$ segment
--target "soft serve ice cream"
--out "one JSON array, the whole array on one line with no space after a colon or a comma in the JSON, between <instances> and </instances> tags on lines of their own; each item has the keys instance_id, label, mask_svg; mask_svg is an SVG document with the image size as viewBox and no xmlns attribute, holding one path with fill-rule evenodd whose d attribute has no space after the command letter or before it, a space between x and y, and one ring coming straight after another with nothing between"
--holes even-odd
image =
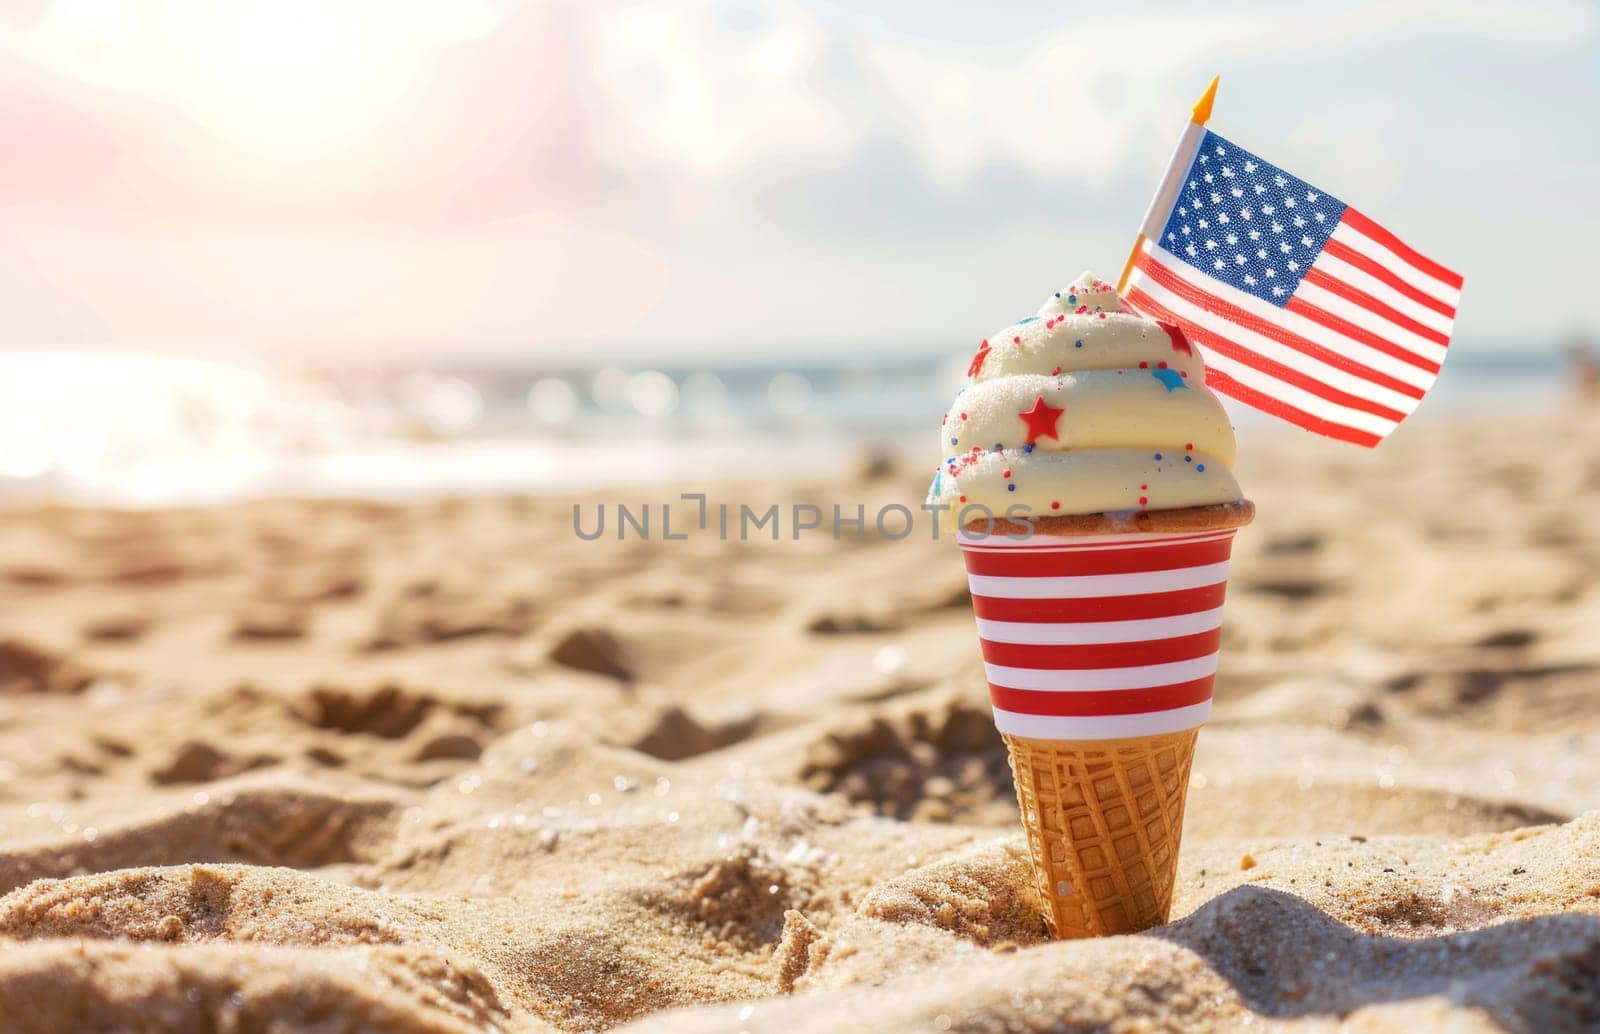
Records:
<instances>
[{"instance_id":1,"label":"soft serve ice cream","mask_svg":"<svg viewBox=\"0 0 1600 1034\"><path fill-rule=\"evenodd\" d=\"M1047 301L1039 312L987 337L978 348L967 371L968 382L945 415L941 429L941 462L930 488L928 504L947 506L941 517L947 524L984 519L987 514L1041 517L1165 510L1239 502L1243 496L1232 472L1236 449L1233 429L1217 397L1205 387L1204 361L1179 330L1127 310L1112 285L1086 272Z\"/></svg>"}]
</instances>

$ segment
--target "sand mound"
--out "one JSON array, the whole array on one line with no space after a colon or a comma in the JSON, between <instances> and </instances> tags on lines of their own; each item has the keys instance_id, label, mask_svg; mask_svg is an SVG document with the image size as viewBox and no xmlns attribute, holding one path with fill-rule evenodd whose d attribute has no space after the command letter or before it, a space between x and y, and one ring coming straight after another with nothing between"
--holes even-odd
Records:
<instances>
[{"instance_id":1,"label":"sand mound","mask_svg":"<svg viewBox=\"0 0 1600 1034\"><path fill-rule=\"evenodd\" d=\"M397 946L297 949L218 943L201 948L48 941L10 948L0 956L0 993L4 993L8 1030L22 1034L101 1030L138 1032L303 1030L308 1031L385 1031L400 1034L458 1034L513 1029L489 979L456 959L415 948Z\"/></svg>"}]
</instances>

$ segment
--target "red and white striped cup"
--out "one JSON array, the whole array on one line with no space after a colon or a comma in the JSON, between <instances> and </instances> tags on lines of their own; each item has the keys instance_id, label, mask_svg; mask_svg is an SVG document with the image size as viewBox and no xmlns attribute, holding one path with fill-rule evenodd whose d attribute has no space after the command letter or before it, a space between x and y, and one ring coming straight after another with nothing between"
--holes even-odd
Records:
<instances>
[{"instance_id":1,"label":"red and white striped cup","mask_svg":"<svg viewBox=\"0 0 1600 1034\"><path fill-rule=\"evenodd\" d=\"M986 537L960 533L997 728L1003 733L1036 739L1069 740L1119 739L1177 732L1199 727L1210 713L1233 528L1193 533L1149 533L1070 537L1037 534L1021 540L998 531Z\"/></svg>"}]
</instances>

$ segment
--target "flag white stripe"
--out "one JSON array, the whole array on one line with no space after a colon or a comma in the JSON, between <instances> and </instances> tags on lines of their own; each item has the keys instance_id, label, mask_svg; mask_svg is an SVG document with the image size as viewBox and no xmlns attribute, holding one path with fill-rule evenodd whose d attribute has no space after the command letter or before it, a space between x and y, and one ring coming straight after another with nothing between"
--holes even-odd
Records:
<instances>
[{"instance_id":1,"label":"flag white stripe","mask_svg":"<svg viewBox=\"0 0 1600 1034\"><path fill-rule=\"evenodd\" d=\"M1214 585L1226 580L1229 564L1224 562L1171 570L1117 574L1049 577L1024 577L969 575L970 592L979 596L1015 599L1058 599L1145 594L1176 591Z\"/></svg>"},{"instance_id":2,"label":"flag white stripe","mask_svg":"<svg viewBox=\"0 0 1600 1034\"><path fill-rule=\"evenodd\" d=\"M1263 357L1304 373L1311 378L1352 395L1365 398L1401 413L1410 414L1419 400L1333 366L1274 340L1247 327L1205 310L1170 291L1153 280L1141 278L1135 282L1140 289L1173 314L1203 329L1209 330ZM1213 349L1205 353L1205 360L1210 366L1224 358ZM1348 355L1345 349L1329 349ZM1218 288L1227 286L1214 282Z\"/></svg>"},{"instance_id":3,"label":"flag white stripe","mask_svg":"<svg viewBox=\"0 0 1600 1034\"><path fill-rule=\"evenodd\" d=\"M1425 390L1435 382L1437 376L1404 360L1393 357L1297 314L1278 307L1214 279L1151 242L1149 247L1153 257L1184 282L1205 293L1225 300L1257 318L1329 349L1377 372ZM1153 287L1160 287L1136 269L1140 286L1154 295ZM1239 325L1223 320L1223 325L1236 329ZM1236 341L1231 332L1223 335Z\"/></svg>"},{"instance_id":4,"label":"flag white stripe","mask_svg":"<svg viewBox=\"0 0 1600 1034\"><path fill-rule=\"evenodd\" d=\"M1213 352L1206 356L1207 369L1215 369L1243 385L1278 399L1288 405L1325 420L1384 437L1397 426L1397 422L1378 415L1340 405L1298 388L1262 371Z\"/></svg>"},{"instance_id":5,"label":"flag white stripe","mask_svg":"<svg viewBox=\"0 0 1600 1034\"><path fill-rule=\"evenodd\" d=\"M1442 363L1446 354L1446 346L1428 340L1355 303L1349 301L1303 279L1293 295L1323 310L1341 318L1433 363Z\"/></svg>"},{"instance_id":6,"label":"flag white stripe","mask_svg":"<svg viewBox=\"0 0 1600 1034\"><path fill-rule=\"evenodd\" d=\"M1330 236L1373 260L1413 286L1455 309L1459 307L1461 294L1460 289L1445 283L1413 265L1409 261L1341 221Z\"/></svg>"},{"instance_id":7,"label":"flag white stripe","mask_svg":"<svg viewBox=\"0 0 1600 1034\"><path fill-rule=\"evenodd\" d=\"M1113 739L1178 732L1203 725L1211 713L1212 701L1207 701L1179 708L1142 714L1091 716L1048 716L1024 714L994 708L994 717L997 728L1001 733L1031 738L1061 740Z\"/></svg>"},{"instance_id":8,"label":"flag white stripe","mask_svg":"<svg viewBox=\"0 0 1600 1034\"><path fill-rule=\"evenodd\" d=\"M1419 303L1369 274L1325 251L1314 261L1313 268L1321 270L1346 285L1362 292L1402 314L1436 331L1448 335L1453 328L1453 318Z\"/></svg>"},{"instance_id":9,"label":"flag white stripe","mask_svg":"<svg viewBox=\"0 0 1600 1034\"><path fill-rule=\"evenodd\" d=\"M1170 686L1193 681L1215 674L1218 664L1218 653L1213 653L1202 657L1180 661L1124 668L1082 669L1049 669L1021 668L985 663L987 679L992 686L1014 689L1059 692L1121 691Z\"/></svg>"},{"instance_id":10,"label":"flag white stripe","mask_svg":"<svg viewBox=\"0 0 1600 1034\"><path fill-rule=\"evenodd\" d=\"M979 638L992 642L1034 645L1082 645L1131 643L1182 637L1215 630L1222 625L1222 608L1160 618L1089 622L1012 622L977 619Z\"/></svg>"}]
</instances>

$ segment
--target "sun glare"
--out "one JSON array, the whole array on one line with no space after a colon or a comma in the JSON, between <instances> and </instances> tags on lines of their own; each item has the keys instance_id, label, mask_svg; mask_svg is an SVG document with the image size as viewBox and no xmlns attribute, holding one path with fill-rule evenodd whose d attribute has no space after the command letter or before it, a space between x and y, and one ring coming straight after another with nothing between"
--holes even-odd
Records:
<instances>
[{"instance_id":1,"label":"sun glare","mask_svg":"<svg viewBox=\"0 0 1600 1034\"><path fill-rule=\"evenodd\" d=\"M68 30L107 40L121 40L131 36L136 26L135 12L128 0L58 0L52 11L52 17Z\"/></svg>"},{"instance_id":2,"label":"sun glare","mask_svg":"<svg viewBox=\"0 0 1600 1034\"><path fill-rule=\"evenodd\" d=\"M382 64L394 56L388 45L393 39L365 34L338 14L338 7L315 0L237 1L206 8L191 17L172 20L169 31L173 43L205 81L234 94L238 99L266 107L299 107L307 103L336 101L370 81Z\"/></svg>"},{"instance_id":3,"label":"sun glare","mask_svg":"<svg viewBox=\"0 0 1600 1034\"><path fill-rule=\"evenodd\" d=\"M57 0L30 29L0 29L7 45L97 86L162 103L203 124L215 138L252 153L289 159L318 157L341 149L362 126L392 110L409 91L426 82L428 59L442 50L493 30L504 12L493 0L393 0L387 3L362 0Z\"/></svg>"}]
</instances>

